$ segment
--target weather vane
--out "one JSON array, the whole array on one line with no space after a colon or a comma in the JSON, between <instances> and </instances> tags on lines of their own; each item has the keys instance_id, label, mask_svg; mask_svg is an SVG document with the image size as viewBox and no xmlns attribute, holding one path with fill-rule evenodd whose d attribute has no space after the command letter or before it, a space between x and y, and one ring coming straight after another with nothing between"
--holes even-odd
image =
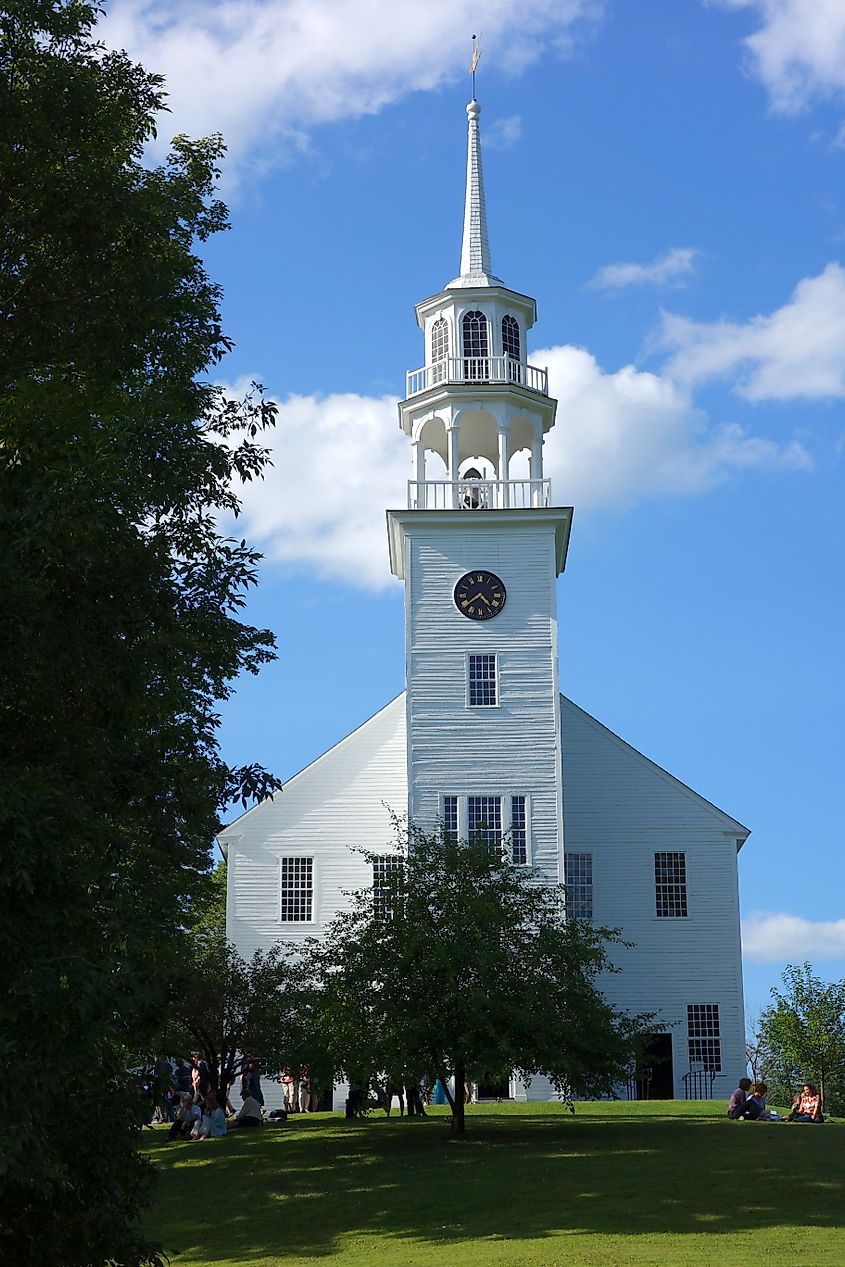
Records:
<instances>
[{"instance_id":1,"label":"weather vane","mask_svg":"<svg viewBox=\"0 0 845 1267\"><path fill-rule=\"evenodd\" d=\"M480 35L477 37L474 33L472 36L472 53L470 65L470 72L472 79L472 97L474 101L476 94L475 89L475 82L476 70L480 59L481 53Z\"/></svg>"}]
</instances>

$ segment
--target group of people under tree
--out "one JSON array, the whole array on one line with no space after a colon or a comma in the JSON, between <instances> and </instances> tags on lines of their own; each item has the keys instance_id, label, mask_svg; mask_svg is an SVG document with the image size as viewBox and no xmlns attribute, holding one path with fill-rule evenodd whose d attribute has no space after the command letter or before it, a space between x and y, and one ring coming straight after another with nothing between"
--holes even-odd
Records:
<instances>
[{"instance_id":1,"label":"group of people under tree","mask_svg":"<svg viewBox=\"0 0 845 1267\"><path fill-rule=\"evenodd\" d=\"M744 1120L799 1123L820 1123L824 1121L821 1097L814 1083L805 1082L800 1093L794 1097L790 1112L784 1119L775 1111L767 1108L766 1099L768 1087L764 1081L752 1082L748 1077L740 1078L737 1088L730 1097L727 1114L730 1120Z\"/></svg>"},{"instance_id":2,"label":"group of people under tree","mask_svg":"<svg viewBox=\"0 0 845 1267\"><path fill-rule=\"evenodd\" d=\"M211 1066L198 1054L192 1054L188 1061L178 1056L173 1062L164 1055L157 1056L152 1066L144 1070L139 1086L139 1119L144 1126L155 1122L170 1124L170 1139L201 1140L226 1136L230 1124L242 1129L256 1128L262 1124L264 1099L258 1062L250 1059L242 1060L240 1072L240 1108L236 1111L230 1099L234 1080L221 1079L219 1071Z\"/></svg>"}]
</instances>

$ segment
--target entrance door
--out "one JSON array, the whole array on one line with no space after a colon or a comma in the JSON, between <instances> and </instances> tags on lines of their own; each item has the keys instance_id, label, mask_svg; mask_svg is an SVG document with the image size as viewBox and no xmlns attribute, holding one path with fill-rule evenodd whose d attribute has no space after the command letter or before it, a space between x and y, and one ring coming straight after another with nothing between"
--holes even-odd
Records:
<instances>
[{"instance_id":1,"label":"entrance door","mask_svg":"<svg viewBox=\"0 0 845 1267\"><path fill-rule=\"evenodd\" d=\"M477 1098L479 1101L484 1100L499 1100L510 1099L510 1081L506 1078L505 1080L495 1081L490 1080L480 1081L477 1086Z\"/></svg>"},{"instance_id":2,"label":"entrance door","mask_svg":"<svg viewBox=\"0 0 845 1267\"><path fill-rule=\"evenodd\" d=\"M672 1035L667 1033L649 1035L645 1044L641 1064L636 1081L636 1089L637 1099L674 1099L673 1061L672 1054Z\"/></svg>"}]
</instances>

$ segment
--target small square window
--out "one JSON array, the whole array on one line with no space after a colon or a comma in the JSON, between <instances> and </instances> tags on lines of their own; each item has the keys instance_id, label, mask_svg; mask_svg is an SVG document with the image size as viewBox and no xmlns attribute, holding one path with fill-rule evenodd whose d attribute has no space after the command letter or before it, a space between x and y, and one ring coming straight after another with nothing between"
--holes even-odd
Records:
<instances>
[{"instance_id":1,"label":"small square window","mask_svg":"<svg viewBox=\"0 0 845 1267\"><path fill-rule=\"evenodd\" d=\"M488 707L497 705L497 658L495 654L470 654L468 658L468 704L472 707Z\"/></svg>"},{"instance_id":2,"label":"small square window","mask_svg":"<svg viewBox=\"0 0 845 1267\"><path fill-rule=\"evenodd\" d=\"M308 922L312 921L313 901L313 859L309 857L281 857L280 862L280 922Z\"/></svg>"}]
</instances>

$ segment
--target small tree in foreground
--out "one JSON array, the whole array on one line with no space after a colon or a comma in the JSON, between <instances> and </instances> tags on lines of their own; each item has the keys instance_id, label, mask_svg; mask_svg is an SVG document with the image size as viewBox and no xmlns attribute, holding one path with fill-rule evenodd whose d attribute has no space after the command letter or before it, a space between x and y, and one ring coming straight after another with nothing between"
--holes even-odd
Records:
<instances>
[{"instance_id":1,"label":"small tree in foreground","mask_svg":"<svg viewBox=\"0 0 845 1267\"><path fill-rule=\"evenodd\" d=\"M785 1091L795 1091L802 1080L810 1080L818 1084L827 1111L840 1109L838 1101L845 1086L845 981L826 983L815 974L810 963L805 962L802 966L787 965L782 974L783 989L772 989L773 1004L764 1012L761 1022L762 1043L765 1055L767 1076Z\"/></svg>"},{"instance_id":2,"label":"small tree in foreground","mask_svg":"<svg viewBox=\"0 0 845 1267\"><path fill-rule=\"evenodd\" d=\"M515 867L481 841L457 841L442 830L430 835L412 827L401 840L395 866L382 873L377 887L354 894L352 908L336 917L322 941L312 944L313 966L320 983L319 1027L334 1056L335 1068L355 1083L371 1072L382 1072L395 1081L440 1078L452 1112L452 1135L464 1135L464 1086L466 1078L546 1075L563 1096L608 1094L627 1076L646 1017L627 1017L610 1006L596 986L596 976L610 967L605 947L613 932L565 917L561 889L540 885L530 871Z\"/></svg>"}]
</instances>

